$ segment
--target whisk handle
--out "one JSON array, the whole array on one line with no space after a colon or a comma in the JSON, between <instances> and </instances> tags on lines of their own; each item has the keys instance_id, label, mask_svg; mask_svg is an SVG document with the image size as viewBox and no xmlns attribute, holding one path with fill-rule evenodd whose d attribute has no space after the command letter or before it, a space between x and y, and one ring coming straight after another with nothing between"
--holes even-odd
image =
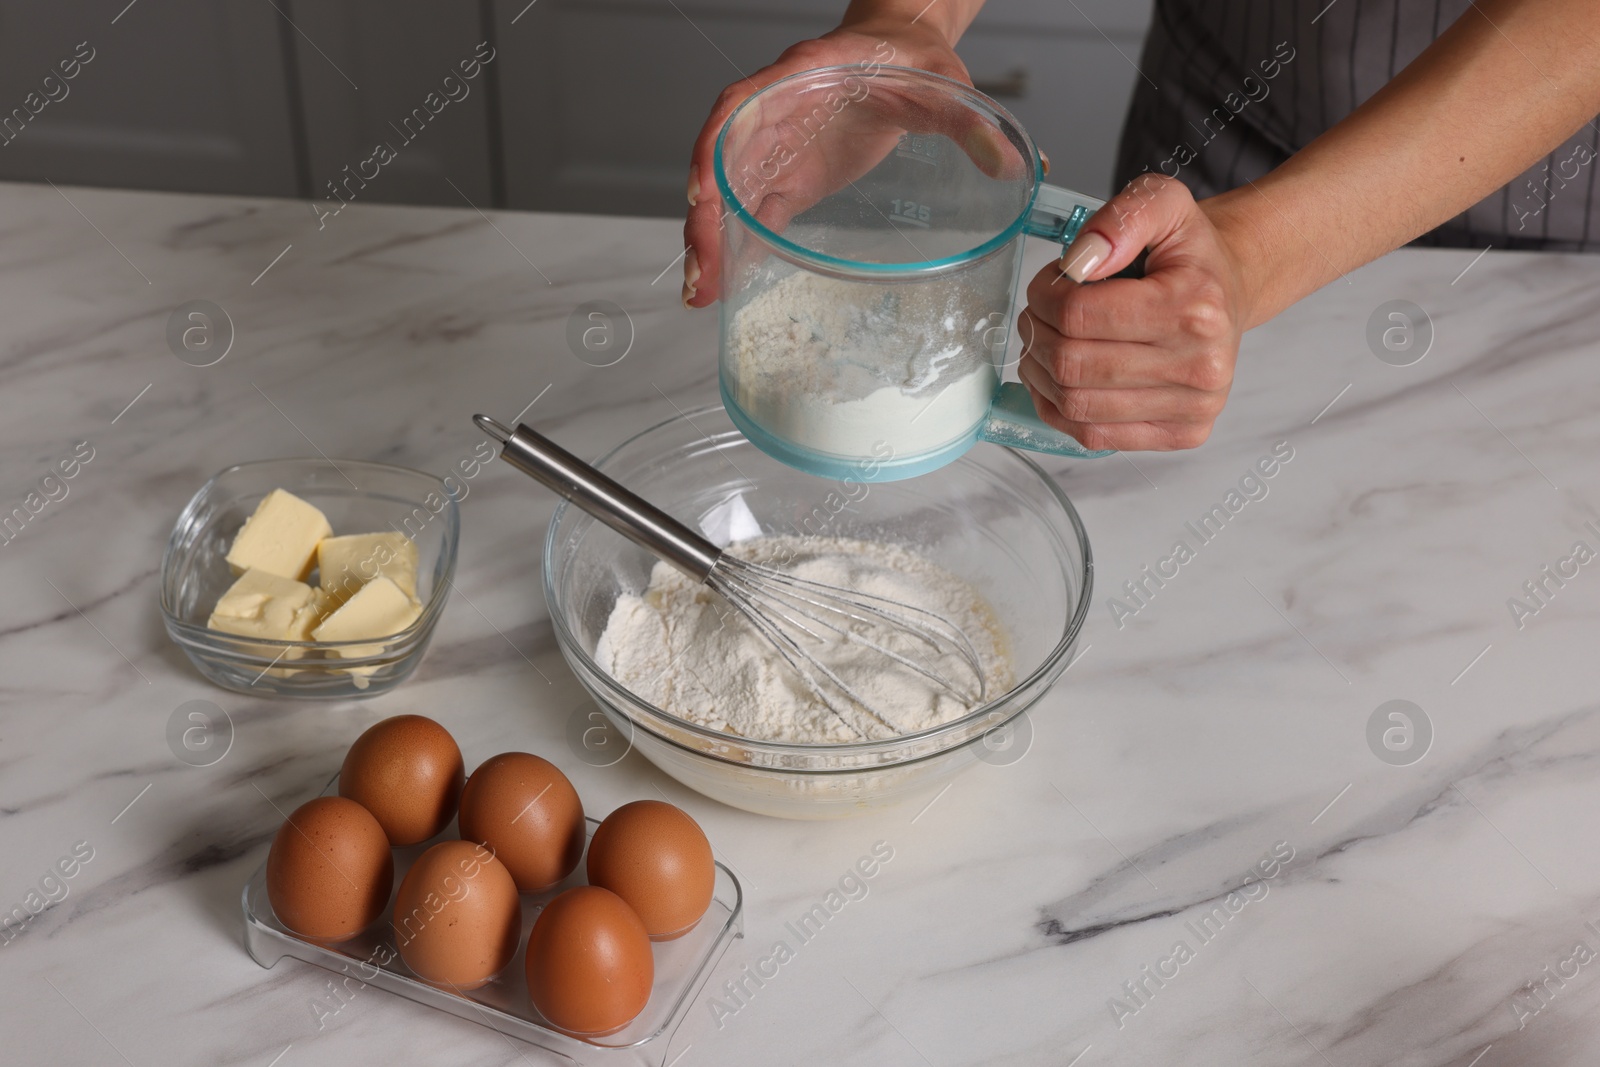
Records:
<instances>
[{"instance_id":1,"label":"whisk handle","mask_svg":"<svg viewBox=\"0 0 1600 1067\"><path fill-rule=\"evenodd\" d=\"M477 415L474 422L504 446L500 457L609 527L701 583L707 579L721 554L715 544L522 423L513 431L487 416Z\"/></svg>"}]
</instances>

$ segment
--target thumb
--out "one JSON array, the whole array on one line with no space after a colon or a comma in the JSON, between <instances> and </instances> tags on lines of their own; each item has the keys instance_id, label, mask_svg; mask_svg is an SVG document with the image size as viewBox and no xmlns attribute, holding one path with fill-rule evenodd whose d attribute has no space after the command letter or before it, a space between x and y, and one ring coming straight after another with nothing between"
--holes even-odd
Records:
<instances>
[{"instance_id":1,"label":"thumb","mask_svg":"<svg viewBox=\"0 0 1600 1067\"><path fill-rule=\"evenodd\" d=\"M1175 235L1194 210L1193 196L1184 184L1166 176L1146 173L1135 179L1091 217L1061 257L1062 272L1073 281L1081 283L1108 277L1126 268L1147 248L1154 248Z\"/></svg>"}]
</instances>

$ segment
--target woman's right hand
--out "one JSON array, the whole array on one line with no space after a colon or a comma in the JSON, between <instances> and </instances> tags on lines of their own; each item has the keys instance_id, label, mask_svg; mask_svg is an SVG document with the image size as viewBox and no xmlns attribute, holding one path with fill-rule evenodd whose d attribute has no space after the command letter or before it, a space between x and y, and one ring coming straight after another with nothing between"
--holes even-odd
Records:
<instances>
[{"instance_id":1,"label":"woman's right hand","mask_svg":"<svg viewBox=\"0 0 1600 1067\"><path fill-rule=\"evenodd\" d=\"M928 21L879 16L846 23L822 37L797 43L782 53L776 62L723 89L695 142L687 189L690 208L686 220L683 296L685 307L704 307L716 301L719 290L720 229L723 209L713 177L715 141L728 116L750 95L787 75L826 66L861 63L915 67L969 83L970 77L945 34Z\"/></svg>"}]
</instances>

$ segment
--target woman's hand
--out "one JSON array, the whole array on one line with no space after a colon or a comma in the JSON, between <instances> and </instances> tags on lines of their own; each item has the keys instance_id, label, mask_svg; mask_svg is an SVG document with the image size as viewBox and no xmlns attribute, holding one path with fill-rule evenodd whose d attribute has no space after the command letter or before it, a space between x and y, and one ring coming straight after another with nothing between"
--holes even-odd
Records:
<instances>
[{"instance_id":1,"label":"woman's hand","mask_svg":"<svg viewBox=\"0 0 1600 1067\"><path fill-rule=\"evenodd\" d=\"M1027 289L1028 305L1018 321L1025 348L1018 369L1042 419L1091 449L1168 450L1193 448L1206 441L1228 395L1242 331L1252 324L1244 270L1204 203L1196 203L1183 183L1147 173L1133 182L1090 219L1061 260L1038 273ZM1148 249L1143 278L1110 278Z\"/></svg>"},{"instance_id":2,"label":"woman's hand","mask_svg":"<svg viewBox=\"0 0 1600 1067\"><path fill-rule=\"evenodd\" d=\"M735 108L756 91L787 75L824 66L867 62L919 68L970 83L969 75L944 33L927 20L910 21L884 16L848 22L823 37L798 43L783 52L775 63L723 89L695 143L687 190L690 209L686 220L683 299L687 307L704 307L716 301L719 289L720 224L723 210L713 177L715 141L724 123Z\"/></svg>"}]
</instances>

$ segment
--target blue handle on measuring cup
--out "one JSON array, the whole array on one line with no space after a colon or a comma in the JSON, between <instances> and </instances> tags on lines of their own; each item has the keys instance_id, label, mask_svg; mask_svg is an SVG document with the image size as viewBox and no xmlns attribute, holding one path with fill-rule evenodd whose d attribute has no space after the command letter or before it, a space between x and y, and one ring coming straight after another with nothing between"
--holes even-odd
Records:
<instances>
[{"instance_id":1,"label":"blue handle on measuring cup","mask_svg":"<svg viewBox=\"0 0 1600 1067\"><path fill-rule=\"evenodd\" d=\"M1027 388L1021 383L1009 382L1001 385L997 391L987 420L978 432L981 439L1004 446L1042 453L1079 458L1100 458L1113 454L1114 450L1088 450L1071 437L1045 423L1039 417Z\"/></svg>"},{"instance_id":2,"label":"blue handle on measuring cup","mask_svg":"<svg viewBox=\"0 0 1600 1067\"><path fill-rule=\"evenodd\" d=\"M1095 211L1104 205L1105 201L1049 184L1041 184L1036 193L1032 207L1022 227L1029 235L1060 242L1064 249L1075 239L1081 227Z\"/></svg>"},{"instance_id":3,"label":"blue handle on measuring cup","mask_svg":"<svg viewBox=\"0 0 1600 1067\"><path fill-rule=\"evenodd\" d=\"M1027 388L1020 383L1005 383L997 390L988 419L979 432L980 438L1000 445L1036 452L1080 458L1099 458L1113 454L1115 450L1089 450L1069 436L1043 422L1039 417ZM1030 235L1060 242L1064 250L1076 237L1082 225L1105 202L1059 187L1041 183L1023 229Z\"/></svg>"}]
</instances>

